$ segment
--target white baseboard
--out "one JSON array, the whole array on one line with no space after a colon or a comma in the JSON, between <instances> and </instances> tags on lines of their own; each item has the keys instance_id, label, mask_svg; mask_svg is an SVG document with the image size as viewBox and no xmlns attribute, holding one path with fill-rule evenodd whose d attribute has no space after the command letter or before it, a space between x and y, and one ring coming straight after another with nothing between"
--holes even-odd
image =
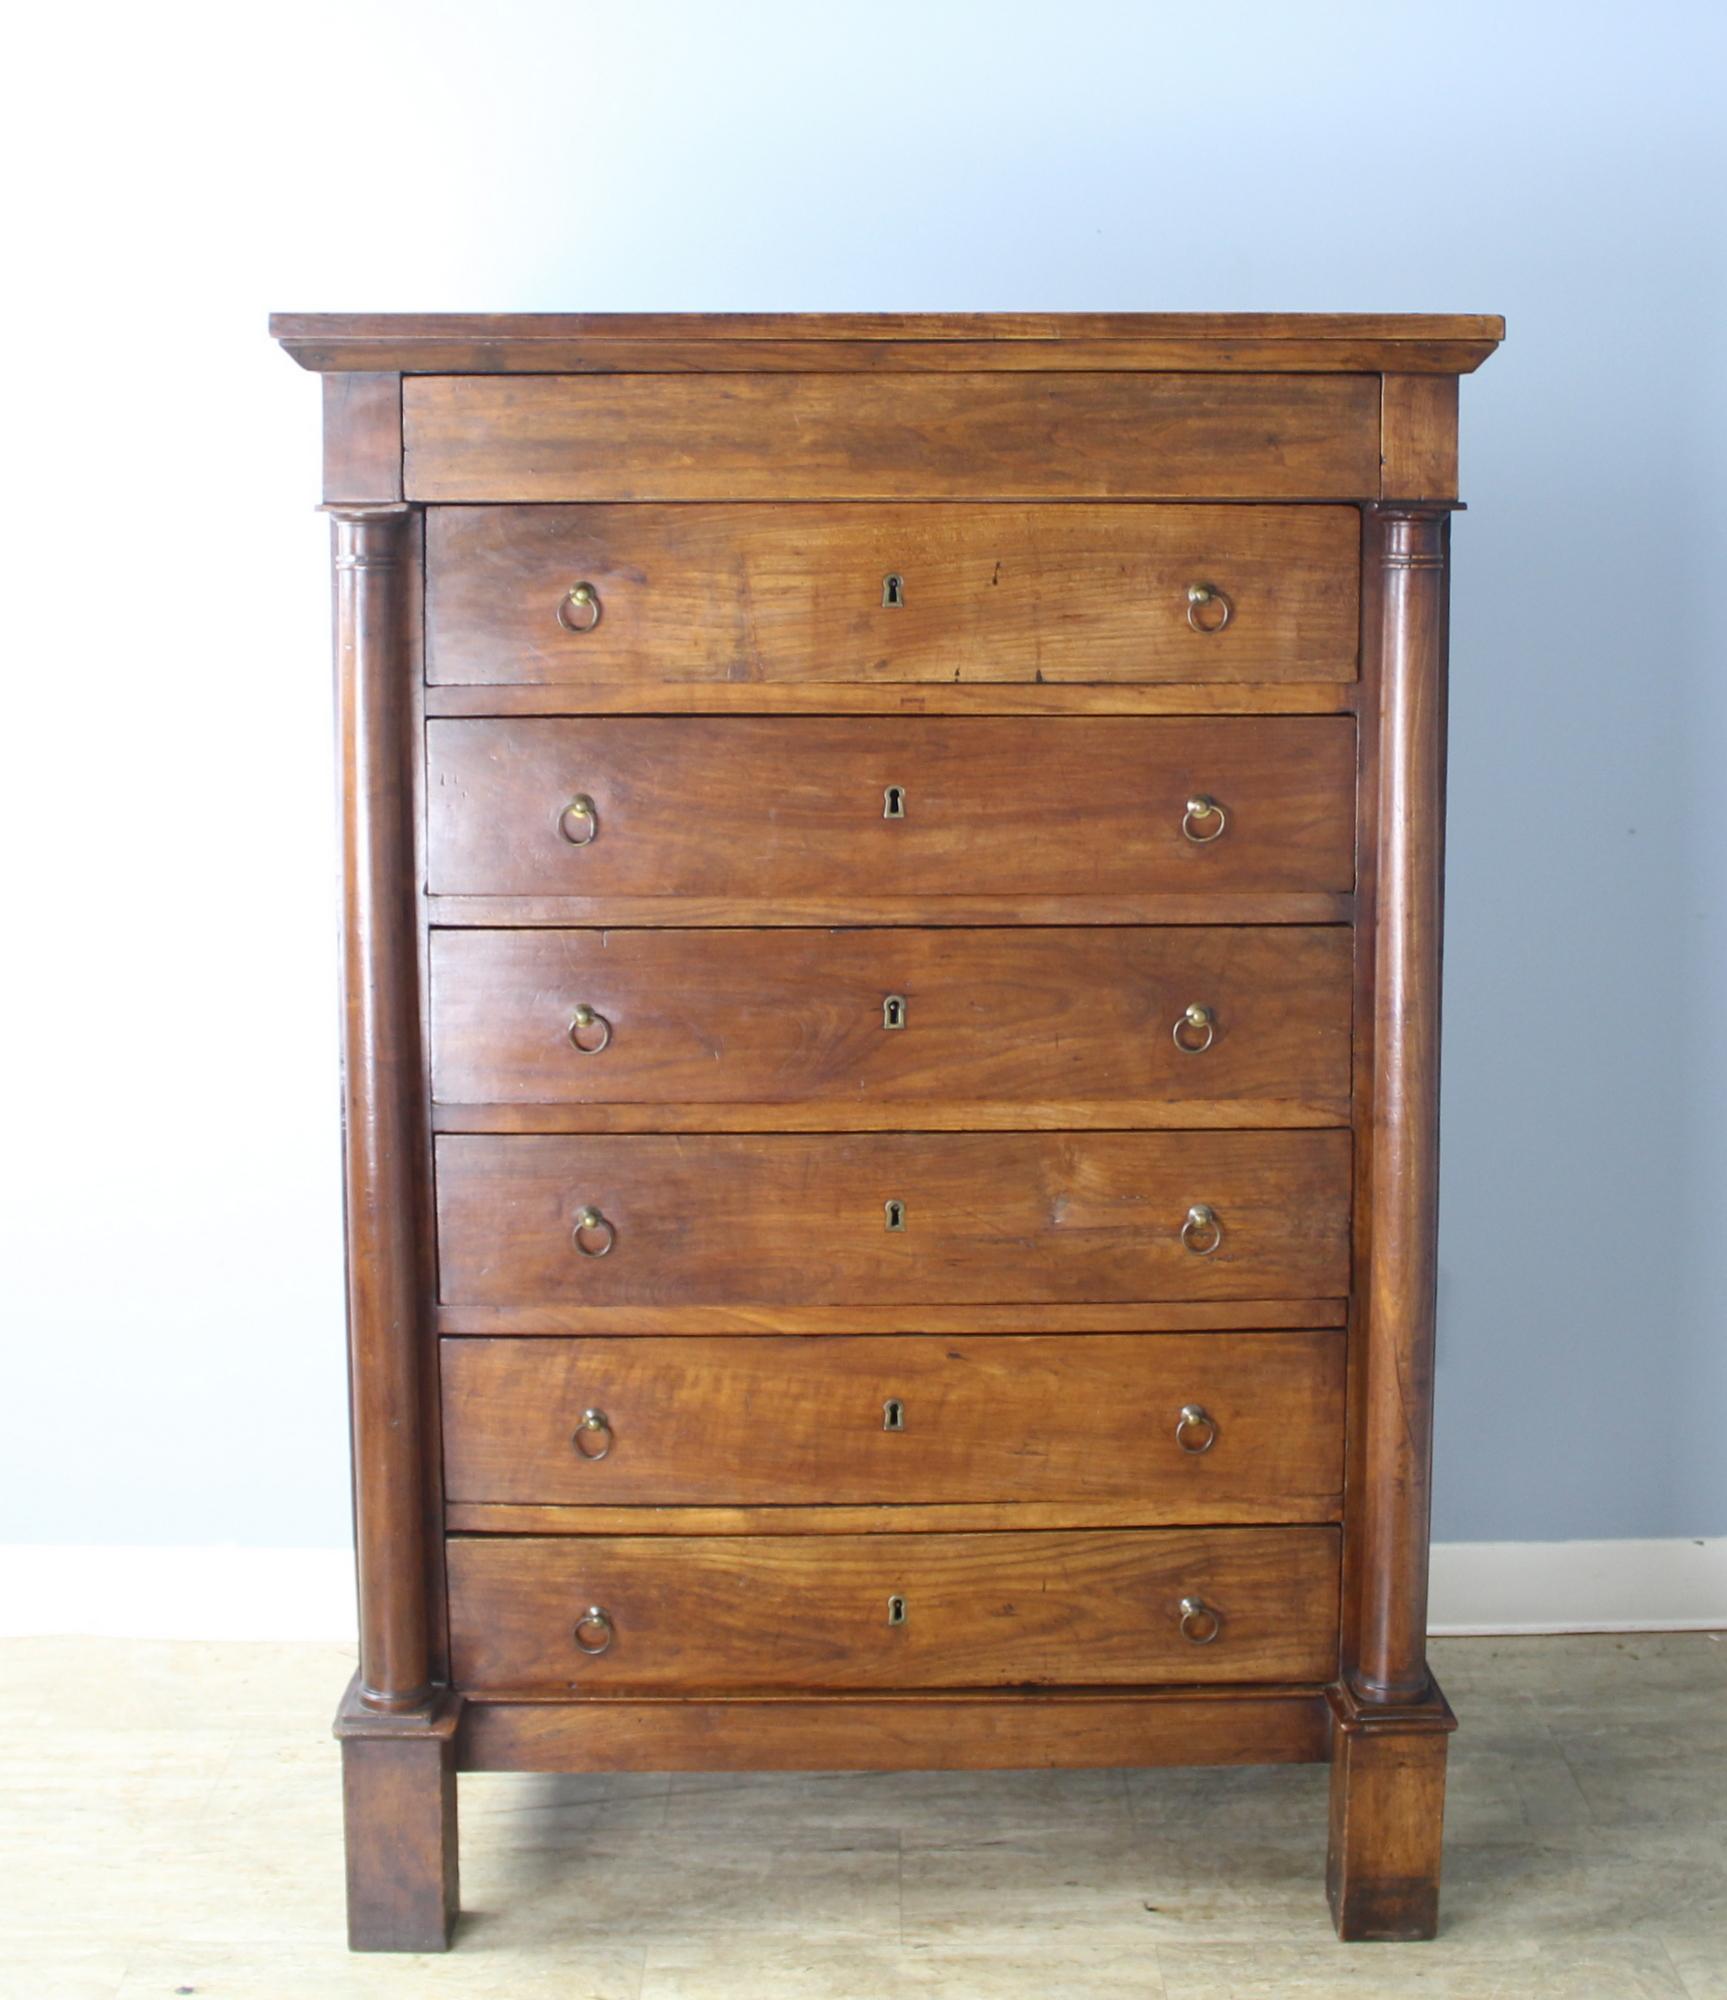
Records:
<instances>
[{"instance_id":1,"label":"white baseboard","mask_svg":"<svg viewBox=\"0 0 1727 2000\"><path fill-rule=\"evenodd\" d=\"M1589 1631L1710 1630L1727 1627L1727 1538L1674 1538L1552 1542L1440 1543L1433 1547L1428 1628L1436 1636L1479 1634L1511 1635Z\"/></svg>"},{"instance_id":2,"label":"white baseboard","mask_svg":"<svg viewBox=\"0 0 1727 2000\"><path fill-rule=\"evenodd\" d=\"M186 1640L354 1640L355 1619L352 1557L343 1549L66 1547L14 1545L0 1548L0 1636L80 1635ZM1567 1542L1437 1544L1433 1551L1430 1628L1436 1636L1727 1628L1727 1538Z\"/></svg>"},{"instance_id":3,"label":"white baseboard","mask_svg":"<svg viewBox=\"0 0 1727 2000\"><path fill-rule=\"evenodd\" d=\"M85 1635L122 1638L206 1640L354 1640L357 1632L353 1556L347 1549L0 1545L0 1636Z\"/></svg>"}]
</instances>

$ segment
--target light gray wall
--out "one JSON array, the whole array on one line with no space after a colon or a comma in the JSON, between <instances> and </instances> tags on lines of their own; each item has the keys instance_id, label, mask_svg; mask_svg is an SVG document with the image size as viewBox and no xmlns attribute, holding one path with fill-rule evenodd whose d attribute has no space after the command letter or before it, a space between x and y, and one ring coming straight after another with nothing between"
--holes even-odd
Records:
<instances>
[{"instance_id":1,"label":"light gray wall","mask_svg":"<svg viewBox=\"0 0 1727 2000\"><path fill-rule=\"evenodd\" d=\"M1727 1533L1723 1094L1723 485L1722 10L1714 5L1087 4L617 5L320 0L282 11L193 5L63 12L25 52L9 182L28 196L8 317L9 656L6 1300L0 1539L322 1544L345 1536L325 540L314 514L318 389L265 342L265 309L1238 308L1504 311L1510 344L1463 388L1465 515L1457 525L1438 1533L1459 1539Z\"/></svg>"}]
</instances>

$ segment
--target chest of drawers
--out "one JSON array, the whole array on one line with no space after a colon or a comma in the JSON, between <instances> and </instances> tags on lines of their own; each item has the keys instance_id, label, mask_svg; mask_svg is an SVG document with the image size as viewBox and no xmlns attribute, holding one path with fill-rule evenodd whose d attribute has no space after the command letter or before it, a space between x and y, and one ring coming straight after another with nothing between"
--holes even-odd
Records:
<instances>
[{"instance_id":1,"label":"chest of drawers","mask_svg":"<svg viewBox=\"0 0 1727 2000\"><path fill-rule=\"evenodd\" d=\"M325 502L334 522L345 867L345 1128L360 1669L340 1708L353 1945L436 1949L455 1917L458 1771L1331 1763L1330 1904L1345 1938L1432 1935L1449 1712L1425 1665L1448 521L1456 502L1456 387L1503 331L1481 317L279 317L272 330L325 387Z\"/></svg>"}]
</instances>

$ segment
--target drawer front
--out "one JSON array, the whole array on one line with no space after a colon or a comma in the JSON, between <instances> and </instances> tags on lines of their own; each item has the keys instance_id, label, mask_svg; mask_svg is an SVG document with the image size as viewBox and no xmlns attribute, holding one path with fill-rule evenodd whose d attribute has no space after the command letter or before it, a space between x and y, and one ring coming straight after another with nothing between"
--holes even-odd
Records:
<instances>
[{"instance_id":1,"label":"drawer front","mask_svg":"<svg viewBox=\"0 0 1727 2000\"><path fill-rule=\"evenodd\" d=\"M1343 1297L1349 1288L1350 1135L1344 1131L1145 1134L1124 1133L621 1136L444 1136L436 1143L441 1295L448 1304L521 1305L570 1301L604 1306L1027 1303Z\"/></svg>"},{"instance_id":2,"label":"drawer front","mask_svg":"<svg viewBox=\"0 0 1727 2000\"><path fill-rule=\"evenodd\" d=\"M941 1114L1000 1123L1154 1125L1347 1123L1350 1108L1351 938L1346 928L1216 927L916 931L438 931L431 942L433 1096L442 1104L543 1104L579 1107L761 1107L825 1130Z\"/></svg>"},{"instance_id":3,"label":"drawer front","mask_svg":"<svg viewBox=\"0 0 1727 2000\"><path fill-rule=\"evenodd\" d=\"M729 1537L452 1537L447 1546L453 1679L463 1690L493 1693L636 1690L842 1689L1201 1682L1319 1682L1336 1672L1340 1539L1332 1527L1216 1529Z\"/></svg>"},{"instance_id":4,"label":"drawer front","mask_svg":"<svg viewBox=\"0 0 1727 2000\"><path fill-rule=\"evenodd\" d=\"M434 894L603 897L1099 895L1155 891L1346 891L1353 886L1355 733L1352 718L731 718L439 719L427 724L429 871Z\"/></svg>"},{"instance_id":5,"label":"drawer front","mask_svg":"<svg viewBox=\"0 0 1727 2000\"><path fill-rule=\"evenodd\" d=\"M408 500L494 502L705 500L1344 499L1379 496L1381 384L1378 375L1092 373L1030 376L1003 373L859 377L807 374L736 376L410 376L403 381L404 489Z\"/></svg>"},{"instance_id":6,"label":"drawer front","mask_svg":"<svg viewBox=\"0 0 1727 2000\"><path fill-rule=\"evenodd\" d=\"M1344 1334L1317 1331L1191 1335L592 1339L445 1339L441 1352L445 1497L454 1502L554 1505L769 1505L1010 1501L1142 1503L1149 1521L1322 1521L1337 1518L1341 1494L1344 1397Z\"/></svg>"},{"instance_id":7,"label":"drawer front","mask_svg":"<svg viewBox=\"0 0 1727 2000\"><path fill-rule=\"evenodd\" d=\"M1356 677L1360 516L1350 507L934 506L447 507L428 512L426 634L429 679L437 684L919 683L1350 681ZM587 605L568 594L583 583L594 593ZM1194 604L1194 588L1218 593Z\"/></svg>"}]
</instances>

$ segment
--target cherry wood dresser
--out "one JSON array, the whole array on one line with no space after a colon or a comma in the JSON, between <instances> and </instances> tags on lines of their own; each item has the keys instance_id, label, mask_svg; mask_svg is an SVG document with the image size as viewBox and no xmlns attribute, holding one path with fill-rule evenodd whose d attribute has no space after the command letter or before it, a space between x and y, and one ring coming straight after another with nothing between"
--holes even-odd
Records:
<instances>
[{"instance_id":1,"label":"cherry wood dresser","mask_svg":"<svg viewBox=\"0 0 1727 2000\"><path fill-rule=\"evenodd\" d=\"M1449 516L1456 503L1456 386L1503 334L1484 316L287 316L272 331L324 383L324 500L333 522L345 855L345 1138L361 1667L340 1709L353 1946L441 1947L456 1910L458 1771L1331 1763L1330 1906L1345 1938L1428 1937L1435 1928L1448 1709L1425 1664Z\"/></svg>"}]
</instances>

